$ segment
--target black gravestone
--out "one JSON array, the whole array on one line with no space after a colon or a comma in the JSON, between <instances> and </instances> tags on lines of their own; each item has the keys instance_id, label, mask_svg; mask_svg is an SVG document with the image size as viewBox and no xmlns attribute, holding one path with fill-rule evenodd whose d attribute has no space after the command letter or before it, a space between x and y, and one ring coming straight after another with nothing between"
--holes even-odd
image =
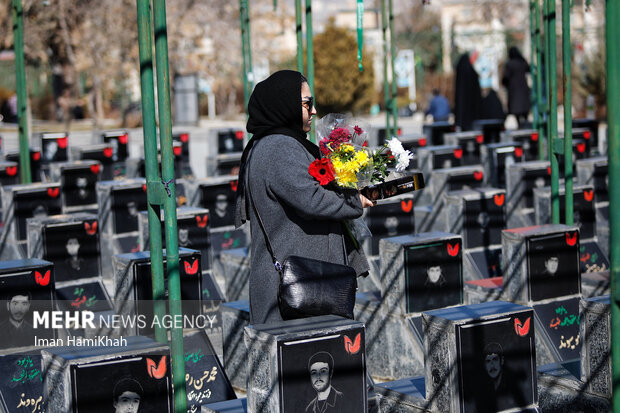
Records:
<instances>
[{"instance_id":1,"label":"black gravestone","mask_svg":"<svg viewBox=\"0 0 620 413\"><path fill-rule=\"evenodd\" d=\"M72 216L67 216L64 222L60 217L29 221L29 229L40 232L43 251L42 258L54 263L56 277L56 281L68 281L101 276L101 269L98 221L97 216L93 215L80 214ZM29 240L29 252L33 252L37 245L30 245L35 240Z\"/></svg>"},{"instance_id":2,"label":"black gravestone","mask_svg":"<svg viewBox=\"0 0 620 413\"><path fill-rule=\"evenodd\" d=\"M33 148L29 148L30 158L30 165L32 182L41 182L41 150ZM20 152L8 152L5 156L7 161L16 162L19 166L20 160Z\"/></svg>"},{"instance_id":3,"label":"black gravestone","mask_svg":"<svg viewBox=\"0 0 620 413\"><path fill-rule=\"evenodd\" d=\"M242 153L229 153L218 155L215 159L215 169L214 174L218 176L227 175L238 175L240 166Z\"/></svg>"},{"instance_id":4,"label":"black gravestone","mask_svg":"<svg viewBox=\"0 0 620 413\"><path fill-rule=\"evenodd\" d=\"M202 290L201 294L202 298L202 312L205 316L209 324L207 328L203 329L208 333L220 333L221 335L223 325L222 321L221 306L226 300L218 285L212 272L210 270L202 273Z\"/></svg>"},{"instance_id":5,"label":"black gravestone","mask_svg":"<svg viewBox=\"0 0 620 413\"><path fill-rule=\"evenodd\" d=\"M235 195L237 188L238 181L236 177L232 177L226 182L212 185L205 183L199 185L200 196L199 204L201 207L206 208L210 211L211 228L216 228L224 226L234 225L234 215Z\"/></svg>"},{"instance_id":6,"label":"black gravestone","mask_svg":"<svg viewBox=\"0 0 620 413\"><path fill-rule=\"evenodd\" d=\"M610 270L610 265L609 261L597 242L590 240L592 241L580 241L580 270L582 274L587 273L596 273Z\"/></svg>"},{"instance_id":7,"label":"black gravestone","mask_svg":"<svg viewBox=\"0 0 620 413\"><path fill-rule=\"evenodd\" d=\"M56 331L43 325L34 326L34 313L45 314L55 310L55 281L53 264L48 261L30 258L23 260L4 261L0 262L0 288L2 303L0 307L0 350L16 347L35 346L35 338L51 339L56 337Z\"/></svg>"},{"instance_id":8,"label":"black gravestone","mask_svg":"<svg viewBox=\"0 0 620 413\"><path fill-rule=\"evenodd\" d=\"M428 140L425 134L411 133L407 134L403 134L398 137L402 144L404 149L408 150L414 153L418 148L427 146Z\"/></svg>"},{"instance_id":9,"label":"black gravestone","mask_svg":"<svg viewBox=\"0 0 620 413\"><path fill-rule=\"evenodd\" d=\"M500 141L501 132L505 130L504 123L504 119L487 119L483 120L477 120L473 121L472 126L472 130L482 131L484 135L484 142L488 144L491 143L496 143Z\"/></svg>"},{"instance_id":10,"label":"black gravestone","mask_svg":"<svg viewBox=\"0 0 620 413\"><path fill-rule=\"evenodd\" d=\"M126 171L125 170L124 162L114 162L113 158L114 154L114 149L112 144L97 144L95 145L89 145L72 148L72 154L74 159L99 161L102 165L101 178L103 180L112 180L124 176Z\"/></svg>"},{"instance_id":11,"label":"black gravestone","mask_svg":"<svg viewBox=\"0 0 620 413\"><path fill-rule=\"evenodd\" d=\"M579 328L580 317L579 308L579 297L557 300L551 302L535 304L533 305L537 323L537 331L541 336L557 361L566 361L579 359L580 354L581 342Z\"/></svg>"},{"instance_id":12,"label":"black gravestone","mask_svg":"<svg viewBox=\"0 0 620 413\"><path fill-rule=\"evenodd\" d=\"M182 157L185 162L189 163L189 144L190 136L189 132L176 132L172 134L173 142L180 142L182 149Z\"/></svg>"},{"instance_id":13,"label":"black gravestone","mask_svg":"<svg viewBox=\"0 0 620 413\"><path fill-rule=\"evenodd\" d=\"M5 186L18 184L20 182L20 178L18 164L17 162L7 161L0 161L0 185Z\"/></svg>"},{"instance_id":14,"label":"black gravestone","mask_svg":"<svg viewBox=\"0 0 620 413\"><path fill-rule=\"evenodd\" d=\"M246 328L245 337L249 350L250 379L248 383L248 401L250 411L291 412L307 412L318 411L326 406L318 398L318 394L329 389L329 394L326 400L331 410L346 413L365 413L367 409L367 396L365 345L365 330L362 323L333 316L323 316L300 320L291 320L287 322L255 325ZM255 380L259 374L268 376L263 380Z\"/></svg>"},{"instance_id":15,"label":"black gravestone","mask_svg":"<svg viewBox=\"0 0 620 413\"><path fill-rule=\"evenodd\" d=\"M404 252L405 256L405 307L408 314L462 303L462 251L460 237L453 239L439 240L435 242L429 241L428 243L405 246Z\"/></svg>"},{"instance_id":16,"label":"black gravestone","mask_svg":"<svg viewBox=\"0 0 620 413\"><path fill-rule=\"evenodd\" d=\"M15 354L11 354L0 356L0 369L3 373L0 379L0 411L8 413L42 413L46 412L46 402L43 396L43 382L44 372L42 371L40 351L34 352Z\"/></svg>"},{"instance_id":17,"label":"black gravestone","mask_svg":"<svg viewBox=\"0 0 620 413\"><path fill-rule=\"evenodd\" d=\"M128 145L129 135L127 131L123 130L118 130L116 131L104 131L101 136L103 142L112 146L113 150L112 160L115 162L121 161L125 161L128 157Z\"/></svg>"},{"instance_id":18,"label":"black gravestone","mask_svg":"<svg viewBox=\"0 0 620 413\"><path fill-rule=\"evenodd\" d=\"M431 399L431 410L450 413L496 412L514 408L536 407L537 400L535 349L534 314L531 308L505 302L492 302L431 311L423 314L426 357L426 391Z\"/></svg>"},{"instance_id":19,"label":"black gravestone","mask_svg":"<svg viewBox=\"0 0 620 413\"><path fill-rule=\"evenodd\" d=\"M115 410L120 411L173 412L172 380L170 354L168 347L153 342L143 337L131 337L126 339L126 344L121 346L77 346L57 347L43 351L43 361L47 372L46 383L46 393L49 397L48 409L55 412L80 413L106 413ZM66 392L57 390L56 386L66 389Z\"/></svg>"},{"instance_id":20,"label":"black gravestone","mask_svg":"<svg viewBox=\"0 0 620 413\"><path fill-rule=\"evenodd\" d=\"M202 331L195 331L190 333L184 334L183 349L184 350L186 391L188 400L187 407L190 412L199 411L202 404L213 403L228 400L236 399L236 395L207 335Z\"/></svg>"},{"instance_id":21,"label":"black gravestone","mask_svg":"<svg viewBox=\"0 0 620 413\"><path fill-rule=\"evenodd\" d=\"M502 265L502 251L501 246L494 248L480 248L465 252L463 258L464 274L467 279L481 279L499 277L503 276Z\"/></svg>"},{"instance_id":22,"label":"black gravestone","mask_svg":"<svg viewBox=\"0 0 620 413\"><path fill-rule=\"evenodd\" d=\"M56 179L56 174L60 182L62 190L62 199L63 207L73 210L77 207L97 205L97 200L96 185L103 171L102 165L97 161L88 160L90 161L76 161L64 164L60 164L56 167L52 167L52 177Z\"/></svg>"},{"instance_id":23,"label":"black gravestone","mask_svg":"<svg viewBox=\"0 0 620 413\"><path fill-rule=\"evenodd\" d=\"M484 141L484 135L477 131L467 131L465 132L446 133L444 136L445 143L449 145L458 145L461 149L461 159L462 165L473 165L480 164L480 148Z\"/></svg>"},{"instance_id":24,"label":"black gravestone","mask_svg":"<svg viewBox=\"0 0 620 413\"><path fill-rule=\"evenodd\" d=\"M590 148L598 148L598 136L599 122L595 119L583 118L581 119L572 119L572 127L576 129L582 129L586 128L590 133L590 137L588 138L589 142Z\"/></svg>"},{"instance_id":25,"label":"black gravestone","mask_svg":"<svg viewBox=\"0 0 620 413\"><path fill-rule=\"evenodd\" d=\"M585 159L589 157L588 146L585 139L581 138L576 138L574 132L572 143L572 158L573 166L579 159ZM558 156L558 160L559 170L562 174L565 169L565 158L563 154ZM563 138L563 136L560 137Z\"/></svg>"},{"instance_id":26,"label":"black gravestone","mask_svg":"<svg viewBox=\"0 0 620 413\"><path fill-rule=\"evenodd\" d=\"M119 188L113 188L111 195L111 206L114 223L114 233L119 234L136 231L138 230L138 215L140 211L147 209L146 184L141 184L137 183L131 187Z\"/></svg>"},{"instance_id":27,"label":"black gravestone","mask_svg":"<svg viewBox=\"0 0 620 413\"><path fill-rule=\"evenodd\" d=\"M455 132L455 127L453 123L447 122L435 122L431 124L427 124L423 125L422 133L429 139L431 145L442 145L444 142L444 134L446 133Z\"/></svg>"},{"instance_id":28,"label":"black gravestone","mask_svg":"<svg viewBox=\"0 0 620 413\"><path fill-rule=\"evenodd\" d=\"M380 238L401 235L414 234L413 195L408 194L401 196L392 198L379 202L374 208L366 209L364 218L373 236L368 240L367 251L371 256L378 255L379 251L379 242Z\"/></svg>"},{"instance_id":29,"label":"black gravestone","mask_svg":"<svg viewBox=\"0 0 620 413\"><path fill-rule=\"evenodd\" d=\"M505 228L505 190L490 188L480 188L472 190L453 191L446 194L446 214L451 218L446 221L448 225L445 231L460 234L463 238L464 248L469 249L481 247L501 246L501 230Z\"/></svg>"},{"instance_id":30,"label":"black gravestone","mask_svg":"<svg viewBox=\"0 0 620 413\"><path fill-rule=\"evenodd\" d=\"M597 143L594 143L592 137L593 135L590 129L586 128L573 128L572 130L573 138L581 141L585 143L585 157L589 157L592 153L592 149L597 147ZM582 154L584 152L578 151Z\"/></svg>"},{"instance_id":31,"label":"black gravestone","mask_svg":"<svg viewBox=\"0 0 620 413\"><path fill-rule=\"evenodd\" d=\"M573 215L574 223L580 228L580 239L585 240L593 239L596 234L596 215L594 205L594 191L592 186L575 185L573 188ZM537 224L546 224L551 222L551 191L549 187L539 188L534 190L536 221ZM561 187L559 191L560 215L560 222L566 222L565 213L565 188Z\"/></svg>"},{"instance_id":32,"label":"black gravestone","mask_svg":"<svg viewBox=\"0 0 620 413\"><path fill-rule=\"evenodd\" d=\"M523 150L523 162L539 160L539 134L537 130L531 129L520 129L516 130L504 131L501 136L502 138L502 142L515 142L520 144Z\"/></svg>"},{"instance_id":33,"label":"black gravestone","mask_svg":"<svg viewBox=\"0 0 620 413\"><path fill-rule=\"evenodd\" d=\"M417 152L418 166L425 176L429 176L430 172L436 169L442 169L455 167L461 165L461 161L458 157L460 153L462 158L462 149L456 145L444 145L440 146L431 146L419 148Z\"/></svg>"},{"instance_id":34,"label":"black gravestone","mask_svg":"<svg viewBox=\"0 0 620 413\"><path fill-rule=\"evenodd\" d=\"M68 161L68 137L66 133L40 133L41 149L41 157L43 163L60 162Z\"/></svg>"},{"instance_id":35,"label":"black gravestone","mask_svg":"<svg viewBox=\"0 0 620 413\"><path fill-rule=\"evenodd\" d=\"M556 234L550 234L528 238L527 245L527 261L528 265L530 300L535 301L580 293L579 266L579 234L573 230Z\"/></svg>"},{"instance_id":36,"label":"black gravestone","mask_svg":"<svg viewBox=\"0 0 620 413\"><path fill-rule=\"evenodd\" d=\"M484 180L484 172L481 166L462 166L460 167L440 169L434 170L431 174L430 181L431 195L433 199L433 204L437 205L443 202L443 194L447 192L476 188L482 187Z\"/></svg>"},{"instance_id":37,"label":"black gravestone","mask_svg":"<svg viewBox=\"0 0 620 413\"><path fill-rule=\"evenodd\" d=\"M21 241L26 240L27 236L27 218L38 218L60 214L62 210L61 193L61 189L59 184L31 184L29 185L17 185L12 187L13 197L13 206L16 235L16 240Z\"/></svg>"},{"instance_id":38,"label":"black gravestone","mask_svg":"<svg viewBox=\"0 0 620 413\"><path fill-rule=\"evenodd\" d=\"M244 144L244 134L243 130L227 129L222 129L217 131L217 140L218 154L230 153L237 152L242 152Z\"/></svg>"},{"instance_id":39,"label":"black gravestone","mask_svg":"<svg viewBox=\"0 0 620 413\"><path fill-rule=\"evenodd\" d=\"M135 325L135 334L151 336L154 334L154 322L163 322L154 318L153 307L153 295L152 278L149 251L124 254L114 256L115 282L116 287L115 296L115 310L119 314L144 316L145 323ZM202 282L200 262L200 252L179 247L179 276L181 289L182 313L190 317L200 327L208 323L206 319L199 317L202 313ZM166 258L164 254L164 285L167 286ZM167 306L168 290L166 286L165 293Z\"/></svg>"},{"instance_id":40,"label":"black gravestone","mask_svg":"<svg viewBox=\"0 0 620 413\"><path fill-rule=\"evenodd\" d=\"M595 205L597 216L597 221L601 222L609 220L609 197L608 184L609 180L608 175L608 158L604 156L582 159L577 161L576 166L579 184L590 185L594 186L595 196Z\"/></svg>"},{"instance_id":41,"label":"black gravestone","mask_svg":"<svg viewBox=\"0 0 620 413\"><path fill-rule=\"evenodd\" d=\"M523 149L520 143L514 142L500 143L485 145L481 148L481 156L488 182L490 186L501 188L506 188L506 167L512 164L523 161Z\"/></svg>"},{"instance_id":42,"label":"black gravestone","mask_svg":"<svg viewBox=\"0 0 620 413\"><path fill-rule=\"evenodd\" d=\"M81 311L86 310L96 312L108 311L112 310L112 305L109 297L101 281L97 280L95 281L88 281L77 284L65 284L65 286L56 288L56 296L59 309L66 311Z\"/></svg>"}]
</instances>

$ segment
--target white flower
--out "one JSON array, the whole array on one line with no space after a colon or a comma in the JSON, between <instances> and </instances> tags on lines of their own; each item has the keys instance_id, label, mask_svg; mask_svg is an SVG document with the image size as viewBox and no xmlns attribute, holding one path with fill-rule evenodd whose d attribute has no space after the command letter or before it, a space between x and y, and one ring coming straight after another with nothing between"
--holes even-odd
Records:
<instances>
[{"instance_id":1,"label":"white flower","mask_svg":"<svg viewBox=\"0 0 620 413\"><path fill-rule=\"evenodd\" d=\"M397 158L398 159L397 164L395 167L397 171L403 171L409 166L410 160L411 159L412 159L414 155L409 151L405 150L399 154Z\"/></svg>"},{"instance_id":2,"label":"white flower","mask_svg":"<svg viewBox=\"0 0 620 413\"><path fill-rule=\"evenodd\" d=\"M402 145L402 143L396 138L394 137L387 141L389 148L389 149L395 157L399 157L401 154L405 152L405 150Z\"/></svg>"}]
</instances>

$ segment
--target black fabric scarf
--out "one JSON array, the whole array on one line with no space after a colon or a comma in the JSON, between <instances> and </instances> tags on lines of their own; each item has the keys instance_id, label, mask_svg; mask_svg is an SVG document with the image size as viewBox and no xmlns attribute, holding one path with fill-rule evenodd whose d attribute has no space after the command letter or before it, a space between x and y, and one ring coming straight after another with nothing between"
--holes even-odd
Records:
<instances>
[{"instance_id":1,"label":"black fabric scarf","mask_svg":"<svg viewBox=\"0 0 620 413\"><path fill-rule=\"evenodd\" d=\"M249 116L246 128L253 136L244 149L241 160L238 184L235 200L235 227L240 227L249 217L245 194L246 166L251 149L256 142L267 135L280 134L289 136L300 142L309 153L316 159L320 158L320 149L306 138L306 133L303 129L303 123L302 110L307 110L301 106L301 90L302 76L299 72L288 70L283 70L274 73L266 79L256 85L248 104L248 110Z\"/></svg>"}]
</instances>

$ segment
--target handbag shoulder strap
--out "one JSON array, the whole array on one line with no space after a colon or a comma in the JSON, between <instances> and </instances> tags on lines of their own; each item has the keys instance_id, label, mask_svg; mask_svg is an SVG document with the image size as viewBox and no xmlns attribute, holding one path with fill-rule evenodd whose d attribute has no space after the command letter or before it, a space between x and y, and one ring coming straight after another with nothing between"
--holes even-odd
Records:
<instances>
[{"instance_id":1,"label":"handbag shoulder strap","mask_svg":"<svg viewBox=\"0 0 620 413\"><path fill-rule=\"evenodd\" d=\"M248 173L247 172L245 177L246 181L246 187L250 196L250 201L252 205L254 211L257 217L259 225L263 233L266 243L266 247L272 258L272 261L277 272L280 273L282 272L282 265L277 259L274 252L263 222L258 211L258 209L254 200L249 181Z\"/></svg>"}]
</instances>

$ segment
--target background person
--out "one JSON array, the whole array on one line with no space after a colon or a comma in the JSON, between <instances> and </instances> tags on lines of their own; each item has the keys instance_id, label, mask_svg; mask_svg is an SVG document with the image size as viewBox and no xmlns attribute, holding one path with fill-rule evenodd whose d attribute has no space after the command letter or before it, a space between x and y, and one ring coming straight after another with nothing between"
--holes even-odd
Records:
<instances>
[{"instance_id":1,"label":"background person","mask_svg":"<svg viewBox=\"0 0 620 413\"><path fill-rule=\"evenodd\" d=\"M513 46L509 49L508 56L509 58L504 68L502 83L506 88L508 93L508 113L515 115L520 129L526 127L528 123L527 119L531 106L531 98L530 89L527 83L526 77L526 73L530 71L529 65L517 48Z\"/></svg>"},{"instance_id":2,"label":"background person","mask_svg":"<svg viewBox=\"0 0 620 413\"><path fill-rule=\"evenodd\" d=\"M289 256L294 255L341 264L347 263L355 269L358 276L367 274L369 267L363 252L352 247L344 233L343 220L360 218L364 207L374 205L354 189L344 189L333 186L323 187L309 173L309 164L320 157L320 151L317 145L307 140L306 135L311 129L311 121L316 114L310 89L306 80L300 72L285 70L273 74L265 80L257 84L249 100L247 130L253 137L247 144L242 157L236 200L235 223L237 227L250 218L251 242L251 261L249 287L250 309L250 320L251 324L281 321L277 296L279 277L266 246L265 238L255 214L248 191L249 186L277 258L280 262Z\"/></svg>"},{"instance_id":3,"label":"background person","mask_svg":"<svg viewBox=\"0 0 620 413\"><path fill-rule=\"evenodd\" d=\"M440 93L439 89L435 88L432 92L433 93L433 97L430 102L429 107L425 113L425 116L431 115L433 117L433 121L448 121L450 113L450 105L447 98Z\"/></svg>"}]
</instances>

